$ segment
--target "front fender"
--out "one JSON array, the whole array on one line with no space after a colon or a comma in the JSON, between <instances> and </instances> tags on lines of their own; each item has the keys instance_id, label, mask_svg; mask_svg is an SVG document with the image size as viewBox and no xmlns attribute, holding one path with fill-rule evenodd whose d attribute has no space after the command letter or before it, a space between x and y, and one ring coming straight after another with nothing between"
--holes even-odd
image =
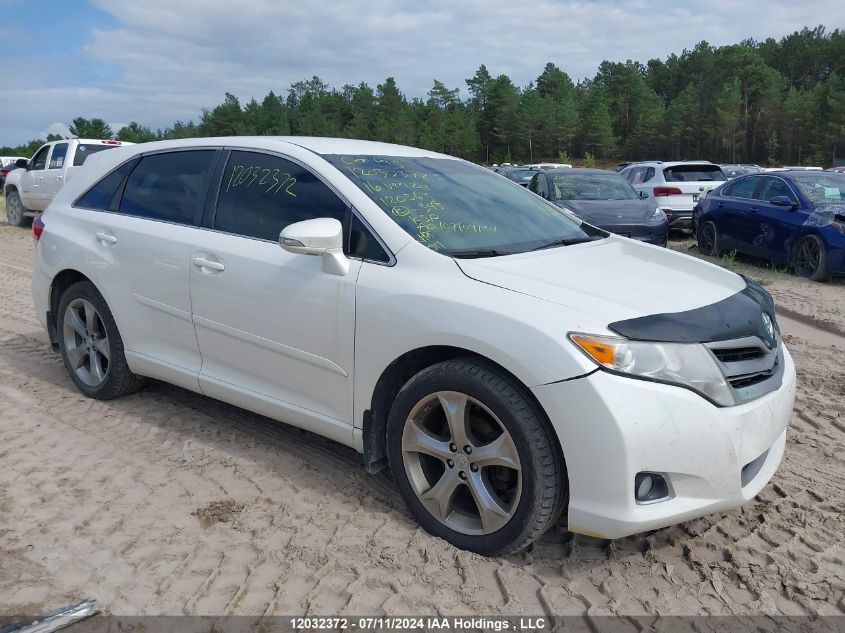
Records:
<instances>
[{"instance_id":1,"label":"front fender","mask_svg":"<svg viewBox=\"0 0 845 633\"><path fill-rule=\"evenodd\" d=\"M354 418L358 425L369 407L379 378L392 362L407 353L422 348L444 346L463 349L486 358L503 367L528 387L569 379L592 371L596 367L566 339L567 331L575 330L576 314L559 305L468 278L459 272L453 262L447 260L448 264L442 271L420 268L405 270L365 263L360 272L356 293L355 365L354 378Z\"/></svg>"}]
</instances>

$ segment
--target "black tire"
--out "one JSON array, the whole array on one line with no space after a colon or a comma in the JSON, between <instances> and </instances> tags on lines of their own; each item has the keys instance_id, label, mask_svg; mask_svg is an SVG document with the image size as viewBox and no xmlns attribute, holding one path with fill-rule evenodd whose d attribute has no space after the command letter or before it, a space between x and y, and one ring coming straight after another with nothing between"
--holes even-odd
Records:
<instances>
[{"instance_id":1,"label":"black tire","mask_svg":"<svg viewBox=\"0 0 845 633\"><path fill-rule=\"evenodd\" d=\"M818 236L813 233L802 238L795 246L792 263L795 274L816 281L826 281L832 277L828 266L825 242Z\"/></svg>"},{"instance_id":2,"label":"black tire","mask_svg":"<svg viewBox=\"0 0 845 633\"><path fill-rule=\"evenodd\" d=\"M387 434L388 461L396 484L415 519L430 533L446 540L457 547L486 555L501 555L519 551L530 544L558 520L567 503L568 483L565 464L557 437L544 413L518 381L493 365L478 359L469 357L449 360L422 370L407 382L396 397L389 414ZM510 517L502 526L488 533L467 534L451 528L434 515L423 505L406 471L406 460L403 448L403 435L410 414L435 393L457 392L477 401L497 417L516 450L520 467L521 492L511 501ZM499 474L489 474L485 465L480 469L474 464L469 466L491 486L491 478ZM453 494L455 500L462 494L469 495L469 483L464 476ZM483 443L476 448L477 455L483 450ZM428 481L432 489L436 482Z\"/></svg>"},{"instance_id":3,"label":"black tire","mask_svg":"<svg viewBox=\"0 0 845 633\"><path fill-rule=\"evenodd\" d=\"M696 238L699 252L703 255L708 256L719 256L718 235L715 225L712 221L707 221L697 227Z\"/></svg>"},{"instance_id":4,"label":"black tire","mask_svg":"<svg viewBox=\"0 0 845 633\"><path fill-rule=\"evenodd\" d=\"M17 190L11 190L6 197L6 215L7 221L11 226L20 227L28 226L32 219L23 215L26 210L23 205Z\"/></svg>"},{"instance_id":5,"label":"black tire","mask_svg":"<svg viewBox=\"0 0 845 633\"><path fill-rule=\"evenodd\" d=\"M79 390L86 396L101 400L109 400L130 394L140 389L143 384L143 378L132 373L127 364L122 341L117 326L105 300L93 284L87 281L81 281L70 286L61 296L57 312L57 338L60 352L69 375ZM95 308L97 328L104 336L104 346L108 351L107 363L101 383L94 385L88 384L80 377L77 367L73 366L69 357L69 348L75 348L81 345L69 340L65 325L65 318L70 308L81 301L87 302Z\"/></svg>"}]
</instances>

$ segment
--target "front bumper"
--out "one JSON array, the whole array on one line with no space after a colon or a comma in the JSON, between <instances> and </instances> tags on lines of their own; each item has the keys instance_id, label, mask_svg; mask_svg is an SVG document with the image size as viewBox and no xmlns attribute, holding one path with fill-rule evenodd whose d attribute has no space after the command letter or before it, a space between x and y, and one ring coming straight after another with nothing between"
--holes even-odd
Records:
<instances>
[{"instance_id":1,"label":"front bumper","mask_svg":"<svg viewBox=\"0 0 845 633\"><path fill-rule=\"evenodd\" d=\"M561 442L569 478L568 524L571 531L603 538L616 538L659 528L740 506L754 498L772 477L782 459L795 393L796 378L793 361L784 347L784 372L780 388L751 402L733 407L718 408L692 391L678 387L618 376L599 370L583 378L540 386L532 389L549 416ZM638 472L661 473L668 479L673 495L668 499L643 505L635 500L634 480ZM765 454L755 475L743 486L742 469Z\"/></svg>"}]
</instances>

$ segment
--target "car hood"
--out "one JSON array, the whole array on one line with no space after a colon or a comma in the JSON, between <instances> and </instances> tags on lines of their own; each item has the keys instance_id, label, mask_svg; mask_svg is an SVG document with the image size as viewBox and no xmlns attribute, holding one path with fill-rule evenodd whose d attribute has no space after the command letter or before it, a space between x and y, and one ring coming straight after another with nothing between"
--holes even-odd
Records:
<instances>
[{"instance_id":1,"label":"car hood","mask_svg":"<svg viewBox=\"0 0 845 633\"><path fill-rule=\"evenodd\" d=\"M742 277L710 263L663 248L646 245L614 236L597 241L502 257L456 260L459 267L470 278L565 306L575 319L571 326L591 331L617 321L655 314L683 312L715 303L743 290L747 285Z\"/></svg>"},{"instance_id":2,"label":"car hood","mask_svg":"<svg viewBox=\"0 0 845 633\"><path fill-rule=\"evenodd\" d=\"M585 221L594 225L644 224L654 212L654 205L645 200L639 199L629 199L627 200L565 200L555 201L556 205L564 209L568 209Z\"/></svg>"}]
</instances>

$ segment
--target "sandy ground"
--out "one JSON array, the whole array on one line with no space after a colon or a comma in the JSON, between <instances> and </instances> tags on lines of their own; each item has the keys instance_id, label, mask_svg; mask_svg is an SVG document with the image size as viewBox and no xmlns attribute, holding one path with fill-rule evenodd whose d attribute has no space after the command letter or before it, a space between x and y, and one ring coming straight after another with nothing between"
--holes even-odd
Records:
<instances>
[{"instance_id":1,"label":"sandy ground","mask_svg":"<svg viewBox=\"0 0 845 633\"><path fill-rule=\"evenodd\" d=\"M136 395L113 402L89 401L76 392L33 315L28 291L33 244L28 231L0 226L0 615L37 613L85 598L97 598L109 613L124 615L155 614L513 614L844 614L845 602L845 337L808 325L820 314L841 325L843 286L807 283L775 272L767 288L801 317L782 321L799 373L799 390L784 462L770 485L746 508L611 543L569 534L558 525L527 553L491 560L458 550L420 530L408 515L388 477L363 474L358 455L328 441L165 384L155 383ZM758 277L771 272L755 268Z\"/></svg>"}]
</instances>

